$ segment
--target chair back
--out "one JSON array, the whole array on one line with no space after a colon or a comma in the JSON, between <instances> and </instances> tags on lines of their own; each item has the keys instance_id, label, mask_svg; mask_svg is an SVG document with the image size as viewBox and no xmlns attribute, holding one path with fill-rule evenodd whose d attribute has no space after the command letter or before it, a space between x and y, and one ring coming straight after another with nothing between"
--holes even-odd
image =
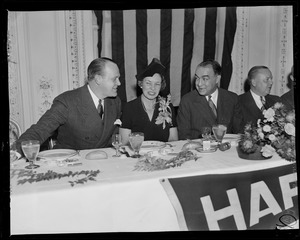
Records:
<instances>
[{"instance_id":1,"label":"chair back","mask_svg":"<svg viewBox=\"0 0 300 240\"><path fill-rule=\"evenodd\" d=\"M15 120L11 119L10 118L9 127L10 149L13 149L16 141L17 141L21 134L21 129L19 125Z\"/></svg>"}]
</instances>

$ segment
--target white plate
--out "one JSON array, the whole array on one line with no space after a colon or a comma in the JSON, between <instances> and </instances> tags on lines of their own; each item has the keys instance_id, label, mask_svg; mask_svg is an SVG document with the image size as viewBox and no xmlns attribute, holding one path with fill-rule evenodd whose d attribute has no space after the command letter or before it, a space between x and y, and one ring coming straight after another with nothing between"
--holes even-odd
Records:
<instances>
[{"instance_id":1,"label":"white plate","mask_svg":"<svg viewBox=\"0 0 300 240\"><path fill-rule=\"evenodd\" d=\"M145 141L142 143L141 150L151 150L160 148L165 146L166 144L164 142L158 141Z\"/></svg>"},{"instance_id":2,"label":"white plate","mask_svg":"<svg viewBox=\"0 0 300 240\"><path fill-rule=\"evenodd\" d=\"M225 140L237 140L241 137L240 136L239 134L225 134L224 138L222 139Z\"/></svg>"},{"instance_id":3,"label":"white plate","mask_svg":"<svg viewBox=\"0 0 300 240\"><path fill-rule=\"evenodd\" d=\"M197 151L203 153L211 153L217 151L218 147L216 146L211 146L211 148L207 150L203 150L203 148L201 147L196 148Z\"/></svg>"},{"instance_id":4,"label":"white plate","mask_svg":"<svg viewBox=\"0 0 300 240\"><path fill-rule=\"evenodd\" d=\"M43 151L38 154L38 158L40 158L42 160L64 160L68 158L76 155L77 153L77 151L76 150L68 149L51 149L53 150L49 150Z\"/></svg>"},{"instance_id":5,"label":"white plate","mask_svg":"<svg viewBox=\"0 0 300 240\"><path fill-rule=\"evenodd\" d=\"M240 135L238 134L226 134L223 139L222 142L230 142L232 146L237 146L240 139Z\"/></svg>"}]
</instances>

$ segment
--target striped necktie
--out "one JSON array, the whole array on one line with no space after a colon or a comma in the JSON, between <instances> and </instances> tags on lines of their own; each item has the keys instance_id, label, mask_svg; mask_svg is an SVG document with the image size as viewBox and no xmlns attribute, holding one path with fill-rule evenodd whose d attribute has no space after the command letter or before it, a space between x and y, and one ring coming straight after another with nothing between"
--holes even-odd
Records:
<instances>
[{"instance_id":1,"label":"striped necktie","mask_svg":"<svg viewBox=\"0 0 300 240\"><path fill-rule=\"evenodd\" d=\"M208 97L208 103L211 109L212 109L212 113L213 112L215 117L217 118L217 111L216 107L211 98L213 97L210 95Z\"/></svg>"},{"instance_id":2,"label":"striped necktie","mask_svg":"<svg viewBox=\"0 0 300 240\"><path fill-rule=\"evenodd\" d=\"M262 111L266 110L265 104L266 102L263 96L260 96L260 99L262 104L261 111L264 112Z\"/></svg>"},{"instance_id":3,"label":"striped necktie","mask_svg":"<svg viewBox=\"0 0 300 240\"><path fill-rule=\"evenodd\" d=\"M102 101L103 100L99 99L99 103L97 109L98 112L100 117L102 118L103 116L104 111L103 110Z\"/></svg>"}]
</instances>

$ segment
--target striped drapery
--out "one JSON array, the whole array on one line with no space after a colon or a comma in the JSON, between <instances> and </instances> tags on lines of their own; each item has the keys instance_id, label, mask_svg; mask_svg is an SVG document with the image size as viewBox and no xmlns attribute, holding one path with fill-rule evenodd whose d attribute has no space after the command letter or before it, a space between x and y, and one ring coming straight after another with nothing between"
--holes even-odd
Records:
<instances>
[{"instance_id":1,"label":"striped drapery","mask_svg":"<svg viewBox=\"0 0 300 240\"><path fill-rule=\"evenodd\" d=\"M121 86L119 87L118 94L124 103L133 99L140 93L136 87L136 80L135 75L141 72L151 61L153 57L159 58L166 68L166 72L165 77L168 85L161 95L171 93L173 105L178 107L181 97L193 88L193 80L196 66L205 59L216 59L223 66L223 70L221 84L222 88L228 89L232 71L231 53L236 29L236 7L222 7L217 8L172 9L130 10L95 11L99 27L98 34L98 54L102 57L109 57L116 61L119 67L121 76L120 78Z\"/></svg>"}]
</instances>

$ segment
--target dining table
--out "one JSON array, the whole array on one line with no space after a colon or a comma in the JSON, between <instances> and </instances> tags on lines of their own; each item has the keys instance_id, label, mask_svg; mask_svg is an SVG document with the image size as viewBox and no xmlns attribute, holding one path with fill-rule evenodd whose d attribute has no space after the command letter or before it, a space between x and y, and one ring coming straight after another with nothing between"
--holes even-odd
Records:
<instances>
[{"instance_id":1,"label":"dining table","mask_svg":"<svg viewBox=\"0 0 300 240\"><path fill-rule=\"evenodd\" d=\"M123 232L148 232L181 231L182 229L176 205L162 182L169 179L179 179L188 177L215 176L227 174L240 174L281 167L290 166L292 163L283 159L276 154L272 158L263 160L246 160L239 157L236 149L238 139L226 134L223 141L230 143L230 149L223 151L217 148L212 151L199 151L199 149L189 149L194 157L188 161L184 161L180 164L167 167L163 169L140 169L137 164L141 159L131 157L133 152L129 146L122 148L127 152L119 157L115 157L116 150L112 147L99 149L88 149L77 151L71 155L72 150L60 149L47 150L48 152L71 153L62 158L56 158L55 153L52 159L41 151L36 163L39 167L35 169L26 169L28 162L23 158L17 160L11 165L10 174L10 223L12 235L25 234L74 233ZM166 143L153 141L141 148L140 153L144 158L148 156L165 161L173 159L184 149L189 140L182 140ZM94 151L100 151L107 155L103 158L87 159L88 154ZM195 139L194 142L201 143L202 139ZM200 183L198 188L202 188Z\"/></svg>"}]
</instances>

